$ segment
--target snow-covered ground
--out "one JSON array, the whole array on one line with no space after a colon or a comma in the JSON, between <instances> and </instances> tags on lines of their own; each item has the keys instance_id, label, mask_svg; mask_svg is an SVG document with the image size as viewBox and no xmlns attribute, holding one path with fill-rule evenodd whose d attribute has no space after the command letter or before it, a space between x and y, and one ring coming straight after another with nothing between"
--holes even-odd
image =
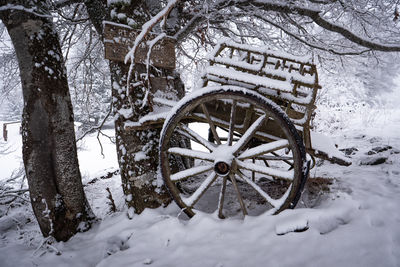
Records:
<instances>
[{"instance_id":1,"label":"snow-covered ground","mask_svg":"<svg viewBox=\"0 0 400 267\"><path fill-rule=\"evenodd\" d=\"M101 156L95 135L91 135L79 143L79 159L87 196L95 213L102 220L88 232L78 234L66 242L48 244L41 235L29 205L21 205L17 207L0 206L0 266L164 266L208 266L212 267L259 266L358 266L362 267L389 266L400 267L400 213L398 207L400 202L400 107L396 106L400 101L398 91L387 96L386 106L366 109L344 116L340 122L342 130L336 129L332 137L340 148L355 148L352 157L353 164L349 167L343 167L324 162L311 171L311 179L316 177L335 178L329 193L322 193L315 202L316 206L309 208L307 198L295 210L287 210L275 216L247 217L243 220L235 219L221 220L208 214L198 214L190 220L178 219L179 209L173 204L164 209L148 210L129 221L123 202L119 176L102 177L117 170L115 147L106 138L102 139L105 157ZM8 152L0 155L0 182L4 182L21 163L21 143L17 124L9 128L9 140L6 144L1 138L1 150L8 146ZM111 214L106 187L110 190L119 212ZM379 159L383 163L376 165L365 165ZM294 233L293 229L304 229L307 225L309 230ZM320 110L330 116L336 111Z\"/></svg>"}]
</instances>

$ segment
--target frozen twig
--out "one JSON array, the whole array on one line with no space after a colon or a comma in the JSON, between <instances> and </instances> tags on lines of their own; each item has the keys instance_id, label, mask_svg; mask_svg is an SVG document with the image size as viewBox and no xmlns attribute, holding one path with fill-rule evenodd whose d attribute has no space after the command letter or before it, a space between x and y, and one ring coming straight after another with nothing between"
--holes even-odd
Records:
<instances>
[{"instance_id":1,"label":"frozen twig","mask_svg":"<svg viewBox=\"0 0 400 267\"><path fill-rule=\"evenodd\" d=\"M115 143L115 141L109 136L105 134L101 131L105 123L109 117L112 112L112 105L110 102L110 107L108 112L102 121L99 125L91 128L81 135L76 141L77 142L83 139L86 135L94 132L97 131L97 139L99 143L101 150L101 154L104 158L103 150L103 147L99 137L100 135L101 134L106 137L113 143Z\"/></svg>"},{"instance_id":2,"label":"frozen twig","mask_svg":"<svg viewBox=\"0 0 400 267\"><path fill-rule=\"evenodd\" d=\"M4 201L5 202L0 201L0 205L6 205L10 204L16 200L18 198L25 202L29 203L30 201L31 200L27 199L21 195L20 194L12 193L8 193L6 192L0 195L0 199L3 198L11 197L12 199Z\"/></svg>"},{"instance_id":3,"label":"frozen twig","mask_svg":"<svg viewBox=\"0 0 400 267\"><path fill-rule=\"evenodd\" d=\"M16 199L20 199L24 202L30 202L30 200L24 197L24 194L28 192L30 190L26 188L24 188L24 184L26 176L25 176L23 166L18 169L13 171L10 178L0 183L0 199L3 201L0 201L0 205L7 205L13 203ZM9 185L12 184L15 186L15 183L19 184L19 189L11 189ZM21 177L20 181L17 180Z\"/></svg>"},{"instance_id":4,"label":"frozen twig","mask_svg":"<svg viewBox=\"0 0 400 267\"><path fill-rule=\"evenodd\" d=\"M282 25L279 25L279 24L272 21L264 18L260 15L255 15L255 17L264 21L279 29L288 35L302 43L312 48L333 53L334 54L343 56L346 55L360 55L371 51L371 49L365 49L360 51L350 52L346 52L338 51L336 50L325 46L317 45L305 40L296 34L290 31Z\"/></svg>"},{"instance_id":5,"label":"frozen twig","mask_svg":"<svg viewBox=\"0 0 400 267\"><path fill-rule=\"evenodd\" d=\"M167 36L165 33L162 33L152 40L148 42L147 43L149 47L148 50L146 61L146 78L147 86L145 96L142 104L142 108L145 106L148 101L148 96L151 88L150 71L150 58L152 50L154 46L157 42Z\"/></svg>"},{"instance_id":6,"label":"frozen twig","mask_svg":"<svg viewBox=\"0 0 400 267\"><path fill-rule=\"evenodd\" d=\"M56 255L60 255L62 254L60 250L59 250L51 244L55 242L55 241L54 237L50 236L43 239L43 240L37 248L32 254L32 256L36 255L39 250L43 248L46 250L50 250L54 252L55 252ZM39 256L43 255L46 252L42 252Z\"/></svg>"}]
</instances>

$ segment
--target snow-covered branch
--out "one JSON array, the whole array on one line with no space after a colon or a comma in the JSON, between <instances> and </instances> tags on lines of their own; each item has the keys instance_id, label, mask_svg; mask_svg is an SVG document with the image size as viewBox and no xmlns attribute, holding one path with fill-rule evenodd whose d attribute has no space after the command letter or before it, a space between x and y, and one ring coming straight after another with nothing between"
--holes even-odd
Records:
<instances>
[{"instance_id":1,"label":"snow-covered branch","mask_svg":"<svg viewBox=\"0 0 400 267\"><path fill-rule=\"evenodd\" d=\"M136 38L133 46L130 50L125 57L125 64L130 60L131 62L128 73L126 89L127 95L129 95L129 84L135 63L135 54L140 45L150 33L154 26L161 21L166 19L171 11L180 0L169 0L169 1L165 8L164 8L151 19L143 24L140 34ZM149 48L149 53L147 57L147 71L150 63L149 61L152 45ZM147 98L150 88L147 88L146 95L144 102L144 105L147 101ZM162 38L156 37L157 41ZM151 77L146 77L147 81Z\"/></svg>"},{"instance_id":2,"label":"snow-covered branch","mask_svg":"<svg viewBox=\"0 0 400 267\"><path fill-rule=\"evenodd\" d=\"M356 52L350 51L339 51L322 45L318 45L314 43L308 41L303 38L302 38L297 34L292 32L288 29L281 25L270 20L264 18L258 15L254 16L261 20L262 20L274 26L289 36L302 43L309 47L319 50L326 51L340 56L351 55L360 55L368 52L372 50L371 49L367 49L360 51L354 51Z\"/></svg>"},{"instance_id":3,"label":"snow-covered branch","mask_svg":"<svg viewBox=\"0 0 400 267\"><path fill-rule=\"evenodd\" d=\"M170 0L165 8L163 9L151 19L144 24L143 25L140 34L136 37L134 45L130 51L128 53L125 58L125 63L127 63L130 59L133 64L134 60L134 56L137 49L139 45L145 38L149 34L153 27L163 19L168 16L169 13L180 0Z\"/></svg>"},{"instance_id":4,"label":"snow-covered branch","mask_svg":"<svg viewBox=\"0 0 400 267\"><path fill-rule=\"evenodd\" d=\"M289 14L294 14L303 16L308 17L315 23L321 27L329 31L337 33L341 35L347 39L361 46L374 50L389 52L400 52L400 46L398 45L378 43L366 38L360 36L343 26L334 23L329 21L322 16L321 17L322 10L313 8L309 8L301 6L274 1L262 0L248 1L239 0L235 1L229 1L239 7L256 7L263 10L268 11L272 11Z\"/></svg>"},{"instance_id":5,"label":"snow-covered branch","mask_svg":"<svg viewBox=\"0 0 400 267\"><path fill-rule=\"evenodd\" d=\"M361 46L374 50L382 51L387 52L400 52L400 45L385 44L374 42L370 40L361 37L352 32L344 27L341 26L328 21L323 18L318 14L314 14L309 18L312 18L314 22L323 28L330 31L335 32L343 36L349 40Z\"/></svg>"},{"instance_id":6,"label":"snow-covered branch","mask_svg":"<svg viewBox=\"0 0 400 267\"><path fill-rule=\"evenodd\" d=\"M241 23L251 24L254 17L269 24L309 47L327 51L340 55L357 55L373 50L387 52L400 52L400 32L393 19L393 13L397 8L395 3L390 2L382 4L362 1L356 3L336 0L311 0L303 1L302 5L291 2L271 0L222 0L220 1L211 1L206 7L196 6L195 11L187 10L186 18L187 22L175 36L177 40L182 40L200 24L206 21L216 27L226 25L230 28L238 26L238 30L247 27ZM313 39L324 30L328 33L337 34L343 38L339 40L335 37L326 40L322 43L318 44L302 38L302 33L306 33L306 29L310 30L308 36ZM348 50L340 51L345 40L349 41ZM239 8L243 17L238 18L234 15ZM350 44L356 44L367 49L358 49ZM222 16L226 19L222 22L215 19ZM254 32L258 29L247 29ZM293 26L293 30L289 30L289 26ZM264 34L260 29L260 37ZM260 26L265 27L265 24Z\"/></svg>"},{"instance_id":7,"label":"snow-covered branch","mask_svg":"<svg viewBox=\"0 0 400 267\"><path fill-rule=\"evenodd\" d=\"M199 14L195 14L175 35L174 38L179 42L185 39L187 35L189 35L194 28L203 21L205 20L204 16L203 16Z\"/></svg>"},{"instance_id":8,"label":"snow-covered branch","mask_svg":"<svg viewBox=\"0 0 400 267\"><path fill-rule=\"evenodd\" d=\"M39 13L37 9L35 8L28 8L21 5L7 4L5 5L1 5L0 8L0 13L4 12L5 11L12 11L16 10L25 12L30 13L34 15L39 17L52 18L52 16L47 14Z\"/></svg>"}]
</instances>

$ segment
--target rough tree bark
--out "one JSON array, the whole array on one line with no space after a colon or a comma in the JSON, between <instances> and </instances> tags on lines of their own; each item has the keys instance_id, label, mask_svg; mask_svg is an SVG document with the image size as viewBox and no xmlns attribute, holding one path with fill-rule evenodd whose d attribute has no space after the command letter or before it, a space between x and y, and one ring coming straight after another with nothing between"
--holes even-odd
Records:
<instances>
[{"instance_id":1,"label":"rough tree bark","mask_svg":"<svg viewBox=\"0 0 400 267\"><path fill-rule=\"evenodd\" d=\"M142 106L146 90L145 86L137 86L138 82L143 81L143 76L146 72L146 66L142 64L136 64L131 75L129 92L127 96L126 87L129 69L129 64L110 61L110 65L112 84L113 105L115 121L117 151L120 168L123 189L129 209L129 217L136 213L140 213L146 208L155 208L169 203L171 199L161 181L157 179L159 134L161 129L157 128L129 131L125 127L127 122L135 122L150 112L149 106ZM102 35L101 20L106 19L117 23L126 24L136 29L141 29L142 25L160 10L160 1L148 0L133 1L129 4L124 1L113 1L111 5L107 6L100 0L86 1L86 6L91 20L95 26L98 33ZM179 76L173 71L159 68L160 72L152 71L151 76L168 78L168 87L164 89L176 100L184 96L184 88ZM106 11L99 12L99 7Z\"/></svg>"},{"instance_id":2,"label":"rough tree bark","mask_svg":"<svg viewBox=\"0 0 400 267\"><path fill-rule=\"evenodd\" d=\"M7 1L8 8L0 12L0 18L6 26L13 43L19 63L24 102L22 122L23 152L23 160L28 181L31 201L33 209L41 230L44 236L52 236L59 241L66 241L78 231L88 229L91 221L94 217L84 193L79 169L75 139L73 114L65 67L57 33L54 29L51 16L47 8L47 1L33 0ZM6 5L5 1L0 1L0 6Z\"/></svg>"}]
</instances>

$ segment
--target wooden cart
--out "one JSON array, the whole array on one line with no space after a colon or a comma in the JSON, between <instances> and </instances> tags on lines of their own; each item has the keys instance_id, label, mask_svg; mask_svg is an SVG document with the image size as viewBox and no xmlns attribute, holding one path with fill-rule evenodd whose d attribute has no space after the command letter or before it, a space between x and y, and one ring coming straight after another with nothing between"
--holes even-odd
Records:
<instances>
[{"instance_id":1,"label":"wooden cart","mask_svg":"<svg viewBox=\"0 0 400 267\"><path fill-rule=\"evenodd\" d=\"M169 191L177 204L190 217L199 211L214 213L220 218L247 215L256 215L266 212L274 215L287 208L293 208L297 203L305 184L313 157L323 158L342 165L351 165L347 159L327 146L328 141L317 139L322 148L312 145L314 134L309 130L315 107L315 100L319 86L316 66L307 58L289 55L251 46L235 43L229 40L222 40L209 56L209 64L204 73L202 86L177 102L160 97L152 97L153 112L126 127L133 130L148 127L162 127L160 142L160 173Z\"/></svg>"}]
</instances>

